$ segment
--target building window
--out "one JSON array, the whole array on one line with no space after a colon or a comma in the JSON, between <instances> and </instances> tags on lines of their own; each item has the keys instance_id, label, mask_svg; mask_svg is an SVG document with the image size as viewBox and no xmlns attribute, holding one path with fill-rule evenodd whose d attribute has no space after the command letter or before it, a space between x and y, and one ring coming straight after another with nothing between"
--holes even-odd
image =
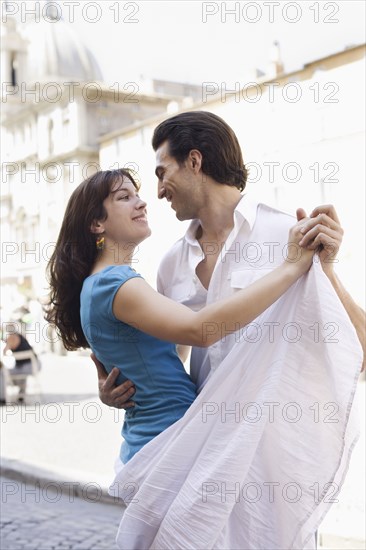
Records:
<instances>
[{"instance_id":1,"label":"building window","mask_svg":"<svg viewBox=\"0 0 366 550\"><path fill-rule=\"evenodd\" d=\"M48 141L49 155L52 155L54 150L53 135L53 133L54 125L52 120L49 120L48 125Z\"/></svg>"},{"instance_id":2,"label":"building window","mask_svg":"<svg viewBox=\"0 0 366 550\"><path fill-rule=\"evenodd\" d=\"M65 142L66 143L70 135L70 123L69 119L65 119L63 122L63 134Z\"/></svg>"},{"instance_id":3,"label":"building window","mask_svg":"<svg viewBox=\"0 0 366 550\"><path fill-rule=\"evenodd\" d=\"M68 105L62 112L62 129L63 135L64 145L68 146L68 141L70 137L70 110Z\"/></svg>"},{"instance_id":4,"label":"building window","mask_svg":"<svg viewBox=\"0 0 366 550\"><path fill-rule=\"evenodd\" d=\"M11 84L13 87L17 86L18 76L18 61L15 52L11 52L10 57L10 69L11 73L10 76L11 80Z\"/></svg>"},{"instance_id":5,"label":"building window","mask_svg":"<svg viewBox=\"0 0 366 550\"><path fill-rule=\"evenodd\" d=\"M32 128L31 123L26 123L25 127L24 136L26 145L30 145L32 138Z\"/></svg>"}]
</instances>

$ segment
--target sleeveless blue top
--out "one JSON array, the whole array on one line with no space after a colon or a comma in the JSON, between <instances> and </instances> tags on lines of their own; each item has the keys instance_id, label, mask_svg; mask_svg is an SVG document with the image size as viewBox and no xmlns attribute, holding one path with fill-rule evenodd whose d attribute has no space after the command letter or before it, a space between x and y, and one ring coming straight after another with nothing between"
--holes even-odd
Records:
<instances>
[{"instance_id":1,"label":"sleeveless blue top","mask_svg":"<svg viewBox=\"0 0 366 550\"><path fill-rule=\"evenodd\" d=\"M183 416L196 397L196 387L184 368L177 354L175 344L155 338L141 331L136 327L121 322L114 316L112 308L114 298L120 286L130 279L141 276L127 265L110 266L86 278L83 284L80 300L81 325L86 338L92 350L108 372L114 367L118 367L120 371L117 384L130 380L135 384L136 391L133 397L136 406L126 409L122 431L123 441L120 456L123 463L131 459L133 455L152 439Z\"/></svg>"}]
</instances>

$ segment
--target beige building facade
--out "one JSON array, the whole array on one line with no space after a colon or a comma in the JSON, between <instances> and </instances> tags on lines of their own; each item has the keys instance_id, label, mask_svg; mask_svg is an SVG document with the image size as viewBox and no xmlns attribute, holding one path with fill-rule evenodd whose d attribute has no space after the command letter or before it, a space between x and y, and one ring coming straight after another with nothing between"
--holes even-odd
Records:
<instances>
[{"instance_id":1,"label":"beige building facade","mask_svg":"<svg viewBox=\"0 0 366 550\"><path fill-rule=\"evenodd\" d=\"M68 199L74 188L84 179L100 168L99 159L100 138L107 133L139 123L160 113L166 116L169 111L193 103L193 97L184 95L186 87L182 84L159 81L145 82L143 86L134 82L116 83L109 87L103 80L102 72L89 49L84 45L70 25L59 19L21 22L13 15L3 16L1 27L1 107L1 190L0 194L2 251L1 266L2 318L7 319L13 315L14 310L30 300L40 300L47 294L46 266L53 250ZM188 91L195 96L201 91L192 85ZM108 168L116 166L117 157ZM52 9L47 14L52 18Z\"/></svg>"}]
</instances>

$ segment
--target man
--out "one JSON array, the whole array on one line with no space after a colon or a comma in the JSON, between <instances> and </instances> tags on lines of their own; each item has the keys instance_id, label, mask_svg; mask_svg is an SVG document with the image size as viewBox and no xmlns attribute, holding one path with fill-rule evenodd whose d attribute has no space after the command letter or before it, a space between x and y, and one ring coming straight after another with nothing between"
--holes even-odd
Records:
<instances>
[{"instance_id":1,"label":"man","mask_svg":"<svg viewBox=\"0 0 366 550\"><path fill-rule=\"evenodd\" d=\"M195 111L178 114L161 123L155 130L152 142L156 155L156 175L158 179L158 197L169 201L179 220L192 220L187 232L166 254L159 267L157 286L159 292L196 310L227 296L246 286L282 262L289 229L294 224L292 217L262 204L258 204L241 194L246 185L247 173L238 141L232 129L220 118L212 113ZM334 261L342 239L343 232L333 205L324 205L314 209L307 221L301 246L318 250L318 260L344 307L354 327L365 352L365 314L346 291L333 270ZM238 340L234 321L232 326L212 326L204 328L207 332L221 330L222 340L207 348L192 348L190 374L200 392L210 376L228 355ZM103 367L93 356L98 371L100 398L105 404L126 409L135 405L131 399L135 391L132 381L114 387L119 371L114 368L108 377ZM261 334L261 326L254 322L243 338L255 343ZM285 330L273 322L271 337L279 336L274 330ZM189 351L178 345L181 358L185 360ZM296 211L298 220L306 217L305 211L301 208Z\"/></svg>"},{"instance_id":2,"label":"man","mask_svg":"<svg viewBox=\"0 0 366 550\"><path fill-rule=\"evenodd\" d=\"M246 185L247 173L238 141L232 129L220 117L208 112L193 111L179 114L164 121L155 129L152 144L156 154L156 174L158 178L158 197L169 201L179 220L193 220L184 237L178 241L164 257L159 268L157 287L160 292L197 310L207 304L229 295L239 288L245 287L267 269L273 269L282 260L283 248L287 241L288 229L294 223L292 218L263 205L257 205L241 194ZM322 268L335 290L356 330L358 337L365 353L365 312L355 303L338 278L333 268L343 233L336 211L332 205L323 205L314 209L305 227L302 245L317 249ZM210 372L216 369L232 347L235 339L234 327L225 327L222 341L208 348L193 348L191 358L191 375L200 390ZM120 408L134 407L132 396L135 391L131 380L115 387L118 371L114 369L108 376L100 363L96 362L99 380L100 398L105 404ZM303 209L297 209L297 220L307 217ZM178 349L183 360L188 356L188 349Z\"/></svg>"}]
</instances>

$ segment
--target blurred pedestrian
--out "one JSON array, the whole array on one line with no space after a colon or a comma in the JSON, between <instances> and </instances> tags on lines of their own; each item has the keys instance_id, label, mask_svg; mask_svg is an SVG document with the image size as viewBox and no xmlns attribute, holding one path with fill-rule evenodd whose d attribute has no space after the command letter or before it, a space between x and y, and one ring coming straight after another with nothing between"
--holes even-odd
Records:
<instances>
[{"instance_id":1,"label":"blurred pedestrian","mask_svg":"<svg viewBox=\"0 0 366 550\"><path fill-rule=\"evenodd\" d=\"M19 388L18 401L23 402L25 396L28 376L34 374L32 359L19 359L15 358L15 366L7 371L12 379L13 383ZM27 351L32 352L37 363L38 371L41 367L41 362L26 338L18 332L11 332L4 340L6 345L2 353L6 354L9 350L14 353Z\"/></svg>"}]
</instances>

